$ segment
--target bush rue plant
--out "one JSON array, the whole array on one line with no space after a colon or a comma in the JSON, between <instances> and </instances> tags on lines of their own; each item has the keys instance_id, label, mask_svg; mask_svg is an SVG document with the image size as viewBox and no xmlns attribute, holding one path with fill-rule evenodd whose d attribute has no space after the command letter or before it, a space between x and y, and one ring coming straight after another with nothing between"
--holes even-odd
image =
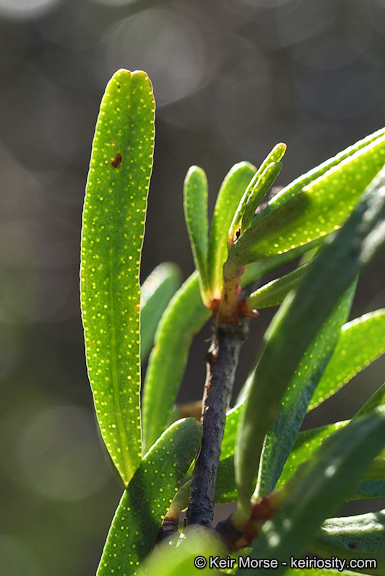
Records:
<instances>
[{"instance_id":1,"label":"bush rue plant","mask_svg":"<svg viewBox=\"0 0 385 576\"><path fill-rule=\"evenodd\" d=\"M220 187L210 227L207 214L207 180L202 168L191 167L184 182L184 209L196 270L181 286L176 266L162 263L139 288L140 261L154 142L154 100L150 80L144 72L118 71L109 82L101 106L94 139L83 217L81 283L81 298L88 370L100 429L108 451L125 487L100 562L97 576L146 574L158 576L233 573L256 572L260 574L333 575L352 573L385 575L385 510L351 517L335 516L344 501L385 496L385 385L380 388L350 420L300 432L305 414L335 393L358 372L385 352L385 310L378 310L347 323L358 278L385 242L385 129L377 131L284 187L266 203L265 198L280 171L286 146L278 143L258 169L246 161L233 166ZM211 316L213 327L212 342L206 358L207 372L201 422L191 417L178 420L173 408L193 338ZM239 352L259 308L279 306L235 407L228 410ZM236 502L236 510L228 519L213 528L214 504ZM274 269L278 278L255 289L255 282ZM280 266L301 257L293 272L280 276ZM140 363L149 352L149 364L141 391ZM181 511L188 509L184 528L178 525Z\"/></svg>"}]
</instances>

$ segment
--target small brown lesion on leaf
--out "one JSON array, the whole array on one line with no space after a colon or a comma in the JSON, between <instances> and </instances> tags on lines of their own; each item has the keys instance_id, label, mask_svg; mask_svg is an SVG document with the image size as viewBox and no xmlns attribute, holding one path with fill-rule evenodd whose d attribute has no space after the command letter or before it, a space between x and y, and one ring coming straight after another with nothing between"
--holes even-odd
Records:
<instances>
[{"instance_id":1,"label":"small brown lesion on leaf","mask_svg":"<svg viewBox=\"0 0 385 576\"><path fill-rule=\"evenodd\" d=\"M117 153L114 158L111 162L111 164L112 168L117 169L121 164L123 159L121 154L119 153Z\"/></svg>"}]
</instances>

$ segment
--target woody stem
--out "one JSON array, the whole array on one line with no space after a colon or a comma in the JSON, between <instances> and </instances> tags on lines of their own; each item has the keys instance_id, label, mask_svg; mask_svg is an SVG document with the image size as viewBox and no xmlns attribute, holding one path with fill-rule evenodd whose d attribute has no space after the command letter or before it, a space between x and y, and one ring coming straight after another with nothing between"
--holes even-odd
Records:
<instances>
[{"instance_id":1,"label":"woody stem","mask_svg":"<svg viewBox=\"0 0 385 576\"><path fill-rule=\"evenodd\" d=\"M248 334L248 320L244 319L235 323L218 322L207 357L207 372L203 402L202 417L203 432L201 450L194 469L187 521L188 525L196 524L211 527L213 522L215 487L227 410L231 397L235 373L239 358L240 349Z\"/></svg>"}]
</instances>

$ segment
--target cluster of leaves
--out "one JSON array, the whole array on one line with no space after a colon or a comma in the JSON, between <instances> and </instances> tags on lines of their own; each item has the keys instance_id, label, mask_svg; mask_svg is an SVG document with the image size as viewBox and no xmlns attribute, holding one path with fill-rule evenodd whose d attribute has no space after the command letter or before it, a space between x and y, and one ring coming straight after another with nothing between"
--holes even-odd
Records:
<instances>
[{"instance_id":1,"label":"cluster of leaves","mask_svg":"<svg viewBox=\"0 0 385 576\"><path fill-rule=\"evenodd\" d=\"M181 285L177 267L162 263L139 288L139 270L154 139L154 101L150 81L145 73L121 70L112 77L103 98L95 134L83 216L81 294L88 370L102 436L125 488L112 524L97 574L146 575L196 574L193 557L229 553L215 531L190 527L178 546L155 546L163 520L187 506L191 470L200 445L202 425L192 417L175 421L174 405L193 337L219 308L226 318L223 294L242 303L243 314L252 316L255 308L280 305L237 404L227 415L214 502L237 502L233 523L240 531L254 517L255 536L248 552L254 558L276 558L280 563L275 574L295 574L282 562L307 550L328 558L377 558L377 570L362 573L385 574L385 512L344 518L333 517L343 501L385 496L385 385L380 388L351 420L301 432L300 427L306 413L337 392L354 375L385 352L385 310L379 310L347 323L358 277L385 241L385 129L375 132L288 185L256 212L280 171L285 145L277 145L258 169L246 161L233 166L220 187L210 228L207 215L207 180L202 168L192 167L185 178L185 214L197 270ZM244 288L298 256L302 257L294 271L260 287L241 300L239 283ZM274 511L270 518L258 519L258 505L267 499ZM149 364L141 393L140 365L150 351ZM334 571L296 570L295 575L335 575Z\"/></svg>"}]
</instances>

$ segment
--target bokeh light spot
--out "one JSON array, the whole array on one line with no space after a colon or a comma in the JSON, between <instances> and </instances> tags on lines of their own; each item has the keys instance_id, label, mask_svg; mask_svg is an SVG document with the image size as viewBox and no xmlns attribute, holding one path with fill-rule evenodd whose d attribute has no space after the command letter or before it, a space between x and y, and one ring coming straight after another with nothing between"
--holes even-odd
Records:
<instances>
[{"instance_id":1,"label":"bokeh light spot","mask_svg":"<svg viewBox=\"0 0 385 576\"><path fill-rule=\"evenodd\" d=\"M111 27L107 33L105 46L107 71L109 76L119 68L127 68L131 70L140 69L145 70L149 75L154 86L155 95L158 108L175 101L192 93L200 87L204 79L205 67L205 57L204 40L199 29L190 18L175 10L159 9L152 9L128 18Z\"/></svg>"},{"instance_id":2,"label":"bokeh light spot","mask_svg":"<svg viewBox=\"0 0 385 576\"><path fill-rule=\"evenodd\" d=\"M102 453L99 440L96 433L96 425L88 412L81 408L73 406L61 406L44 410L37 415L24 430L19 444L19 457L22 470L25 476L25 480L32 489L44 497L65 501L75 501L88 497L102 488L109 478L110 474Z\"/></svg>"},{"instance_id":3,"label":"bokeh light spot","mask_svg":"<svg viewBox=\"0 0 385 576\"><path fill-rule=\"evenodd\" d=\"M0 0L0 16L8 17L12 19L25 20L38 16L48 11L61 1L59 0Z\"/></svg>"}]
</instances>

